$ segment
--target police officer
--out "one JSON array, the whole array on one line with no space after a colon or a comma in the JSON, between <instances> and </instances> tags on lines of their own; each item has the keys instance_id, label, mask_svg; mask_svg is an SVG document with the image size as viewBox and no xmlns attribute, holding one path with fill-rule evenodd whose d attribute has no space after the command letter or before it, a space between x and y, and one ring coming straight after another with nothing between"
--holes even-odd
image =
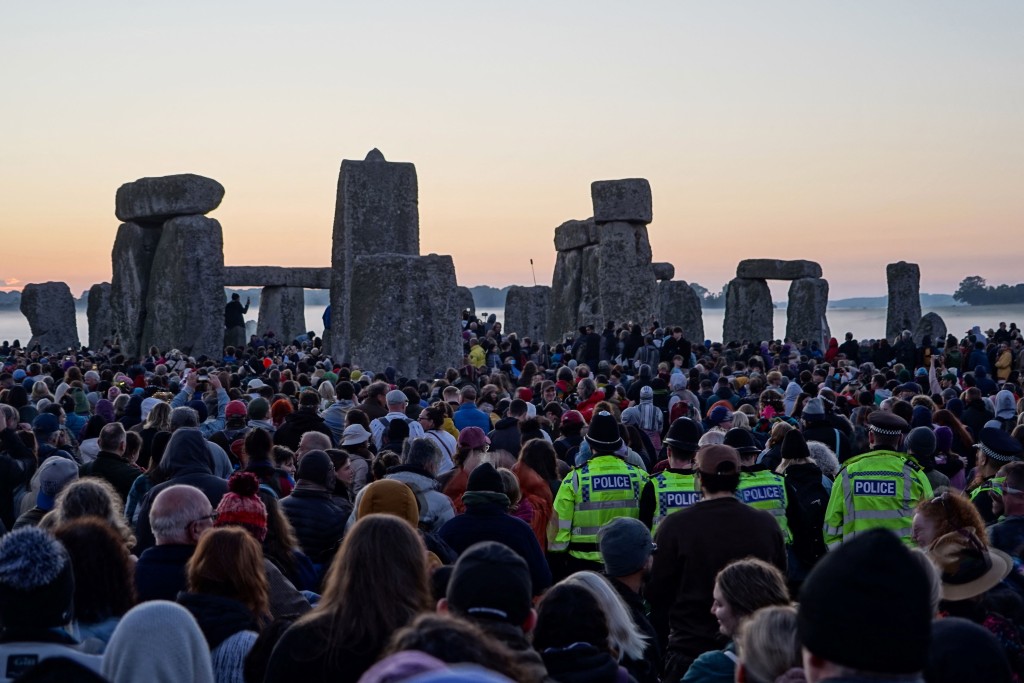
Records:
<instances>
[{"instance_id":1,"label":"police officer","mask_svg":"<svg viewBox=\"0 0 1024 683\"><path fill-rule=\"evenodd\" d=\"M643 489L640 501L639 519L651 530L652 536L657 530L658 524L673 512L690 506L701 499L700 489L693 470L693 459L699 447L697 443L704 432L698 423L687 417L681 417L673 421L664 440L667 447L668 468L652 476Z\"/></svg>"},{"instance_id":2,"label":"police officer","mask_svg":"<svg viewBox=\"0 0 1024 683\"><path fill-rule=\"evenodd\" d=\"M785 544L789 546L792 542L786 511L788 504L788 498L783 477L769 470L766 466L756 464L756 459L760 452L750 431L734 427L726 433L724 443L736 449L739 453L741 460L741 471L737 494L741 501L753 508L770 512L779 524L783 534Z\"/></svg>"},{"instance_id":3,"label":"police officer","mask_svg":"<svg viewBox=\"0 0 1024 683\"><path fill-rule=\"evenodd\" d=\"M575 469L564 479L554 500L554 510L557 521L557 531L554 542L549 545L549 551L552 555L553 573L564 576L576 571L587 570L602 571L603 565L597 539L599 528L613 519L620 517L638 518L640 495L648 476L643 470L627 463L615 453L623 447L617 421L608 411L601 411L593 416L586 438L593 455L581 466ZM562 562L555 560L560 555Z\"/></svg>"},{"instance_id":4,"label":"police officer","mask_svg":"<svg viewBox=\"0 0 1024 683\"><path fill-rule=\"evenodd\" d=\"M1022 444L1007 432L994 426L981 429L979 443L973 445L977 449L975 475L967 490L968 495L986 523L990 524L998 521L992 506L992 492L996 482L994 480L999 469L1006 464L1020 459L1022 452Z\"/></svg>"},{"instance_id":5,"label":"police officer","mask_svg":"<svg viewBox=\"0 0 1024 683\"><path fill-rule=\"evenodd\" d=\"M824 539L829 548L833 549L845 541L870 529L880 528L895 532L905 544L913 546L911 532L914 509L920 499L932 497L932 488L924 472L914 460L899 452L904 436L909 430L908 422L891 412L875 411L868 419L868 436L870 451L850 459L841 468L831 492L825 519Z\"/></svg>"}]
</instances>

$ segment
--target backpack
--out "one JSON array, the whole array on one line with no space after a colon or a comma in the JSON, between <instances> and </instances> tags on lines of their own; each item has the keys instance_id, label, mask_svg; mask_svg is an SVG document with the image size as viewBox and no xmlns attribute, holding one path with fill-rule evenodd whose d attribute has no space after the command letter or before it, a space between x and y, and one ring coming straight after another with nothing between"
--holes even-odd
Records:
<instances>
[{"instance_id":1,"label":"backpack","mask_svg":"<svg viewBox=\"0 0 1024 683\"><path fill-rule=\"evenodd\" d=\"M680 417L691 417L692 409L688 402L684 399L681 399L673 404L668 420L668 424L671 425L674 421Z\"/></svg>"}]
</instances>

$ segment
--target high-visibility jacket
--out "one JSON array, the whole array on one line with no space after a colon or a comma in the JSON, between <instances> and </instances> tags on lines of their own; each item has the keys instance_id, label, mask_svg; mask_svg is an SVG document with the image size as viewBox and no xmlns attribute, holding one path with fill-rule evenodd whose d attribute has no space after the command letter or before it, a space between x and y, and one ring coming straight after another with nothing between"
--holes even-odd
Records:
<instances>
[{"instance_id":1,"label":"high-visibility jacket","mask_svg":"<svg viewBox=\"0 0 1024 683\"><path fill-rule=\"evenodd\" d=\"M897 534L906 545L914 546L911 534L914 509L919 501L932 496L932 486L918 464L901 453L879 449L850 459L843 466L832 489L825 519L824 538L830 550L860 533L877 528L887 529Z\"/></svg>"},{"instance_id":2,"label":"high-visibility jacket","mask_svg":"<svg viewBox=\"0 0 1024 683\"><path fill-rule=\"evenodd\" d=\"M650 481L654 488L655 502L655 508L651 530L652 535L656 534L658 526L669 514L688 507L701 500L702 494L695 475L672 472L665 470L651 477Z\"/></svg>"},{"instance_id":3,"label":"high-visibility jacket","mask_svg":"<svg viewBox=\"0 0 1024 683\"><path fill-rule=\"evenodd\" d=\"M741 472L736 494L740 500L751 507L771 513L779 524L783 533L784 541L789 546L792 542L792 536L789 527L786 511L788 504L788 497L783 477L768 470L745 471Z\"/></svg>"},{"instance_id":4,"label":"high-visibility jacket","mask_svg":"<svg viewBox=\"0 0 1024 683\"><path fill-rule=\"evenodd\" d=\"M570 473L563 481L554 501L554 510L557 520L557 532L553 543L549 544L549 552L568 552L572 557L597 562L601 561L597 538L598 532L603 525L618 517L638 518L640 493L648 478L645 472L613 455L598 455Z\"/></svg>"}]
</instances>

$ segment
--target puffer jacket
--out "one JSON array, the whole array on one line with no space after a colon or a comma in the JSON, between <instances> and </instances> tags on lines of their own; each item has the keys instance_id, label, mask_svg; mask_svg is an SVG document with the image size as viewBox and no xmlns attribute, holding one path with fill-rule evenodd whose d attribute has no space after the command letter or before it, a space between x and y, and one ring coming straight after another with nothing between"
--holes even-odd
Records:
<instances>
[{"instance_id":1,"label":"puffer jacket","mask_svg":"<svg viewBox=\"0 0 1024 683\"><path fill-rule=\"evenodd\" d=\"M348 515L332 500L331 495L325 488L301 479L290 495L281 500L280 505L295 531L296 536L303 551L316 564L329 563L343 536Z\"/></svg>"},{"instance_id":2,"label":"puffer jacket","mask_svg":"<svg viewBox=\"0 0 1024 683\"><path fill-rule=\"evenodd\" d=\"M423 470L413 466L403 465L389 469L386 479L394 479L411 487L420 505L420 526L429 531L436 531L446 522L455 516L455 509L451 499L439 490L435 479Z\"/></svg>"}]
</instances>

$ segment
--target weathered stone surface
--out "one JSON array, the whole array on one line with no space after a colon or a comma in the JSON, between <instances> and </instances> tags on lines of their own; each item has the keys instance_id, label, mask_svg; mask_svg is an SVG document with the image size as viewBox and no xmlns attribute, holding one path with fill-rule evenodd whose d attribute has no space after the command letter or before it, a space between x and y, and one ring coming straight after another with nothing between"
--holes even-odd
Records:
<instances>
[{"instance_id":1,"label":"weathered stone surface","mask_svg":"<svg viewBox=\"0 0 1024 683\"><path fill-rule=\"evenodd\" d=\"M580 296L576 311L576 318L570 328L566 332L572 331L573 336L580 325L588 323L596 323L601 316L600 293L600 279L608 274L601 274L600 265L600 245L592 245L581 250L579 285Z\"/></svg>"},{"instance_id":2,"label":"weathered stone surface","mask_svg":"<svg viewBox=\"0 0 1024 683\"><path fill-rule=\"evenodd\" d=\"M684 337L694 343L702 343L705 338L701 299L686 281L661 280L657 285L659 305L659 320L665 328L677 326L682 328Z\"/></svg>"},{"instance_id":3,"label":"weathered stone surface","mask_svg":"<svg viewBox=\"0 0 1024 683\"><path fill-rule=\"evenodd\" d=\"M532 340L544 339L546 320L551 289L547 286L535 286L531 287L511 286L508 291L505 306L504 321L504 330L509 333L516 333L520 339L527 337Z\"/></svg>"},{"instance_id":4,"label":"weathered stone surface","mask_svg":"<svg viewBox=\"0 0 1024 683\"><path fill-rule=\"evenodd\" d=\"M164 223L152 268L147 298L143 342L143 348L153 345L164 351L175 347L196 357L203 355L219 358L223 352L224 330L223 243L222 230L218 221L201 216L186 216L172 219Z\"/></svg>"},{"instance_id":5,"label":"weathered stone surface","mask_svg":"<svg viewBox=\"0 0 1024 683\"><path fill-rule=\"evenodd\" d=\"M294 287L310 289L329 289L331 285L331 268L262 266L225 266L224 271L224 286L229 287L254 286L273 287Z\"/></svg>"},{"instance_id":6,"label":"weathered stone surface","mask_svg":"<svg viewBox=\"0 0 1024 683\"><path fill-rule=\"evenodd\" d=\"M646 226L621 222L605 223L599 227L600 241L597 247L598 256L596 270L584 273L584 281L589 277L597 278L599 315L595 324L607 321L646 321L657 313L657 296L656 281L651 264L651 250ZM581 320L580 325L593 320ZM592 264L585 264L586 269L592 268Z\"/></svg>"},{"instance_id":7,"label":"weathered stone surface","mask_svg":"<svg viewBox=\"0 0 1024 683\"><path fill-rule=\"evenodd\" d=\"M468 287L460 286L457 289L457 295L460 314L459 318L461 321L461 314L465 311L469 311L471 315L476 315L476 310L475 301L471 291Z\"/></svg>"},{"instance_id":8,"label":"weathered stone surface","mask_svg":"<svg viewBox=\"0 0 1024 683\"><path fill-rule=\"evenodd\" d=\"M209 213L219 206L225 193L224 187L216 180L193 174L181 174L168 176L143 178L124 184L117 190L115 202L115 213L118 219L127 222L161 222L171 217Z\"/></svg>"},{"instance_id":9,"label":"weathered stone surface","mask_svg":"<svg viewBox=\"0 0 1024 683\"><path fill-rule=\"evenodd\" d=\"M891 341L904 330L913 331L921 317L920 292L920 270L917 264L901 262L886 265L886 270L888 289L888 300L886 330L886 337Z\"/></svg>"},{"instance_id":10,"label":"weathered stone surface","mask_svg":"<svg viewBox=\"0 0 1024 683\"><path fill-rule=\"evenodd\" d=\"M598 239L597 227L592 218L584 220L569 220L556 228L554 240L556 251L565 251L582 248L597 243Z\"/></svg>"},{"instance_id":11,"label":"weathered stone surface","mask_svg":"<svg viewBox=\"0 0 1024 683\"><path fill-rule=\"evenodd\" d=\"M115 336L119 338L121 351L130 357L139 357L141 348L141 341L147 313L146 309L150 278L154 257L161 235L160 229L142 227L135 223L124 223L118 228L111 254L112 262L112 275L110 295L111 314Z\"/></svg>"},{"instance_id":12,"label":"weathered stone surface","mask_svg":"<svg viewBox=\"0 0 1024 683\"><path fill-rule=\"evenodd\" d=\"M673 279L675 274L675 268L673 264L665 262L656 262L652 264L652 268L655 278L659 281L669 281Z\"/></svg>"},{"instance_id":13,"label":"weathered stone surface","mask_svg":"<svg viewBox=\"0 0 1024 683\"><path fill-rule=\"evenodd\" d=\"M304 313L304 289L296 287L271 286L264 287L261 293L257 334L264 336L268 332L273 331L276 338L286 343L290 342L300 335L306 332Z\"/></svg>"},{"instance_id":14,"label":"weathered stone surface","mask_svg":"<svg viewBox=\"0 0 1024 683\"><path fill-rule=\"evenodd\" d=\"M652 222L652 194L649 182L642 178L596 181L591 184L591 193L594 212L593 220L597 223L603 223L619 221L646 224Z\"/></svg>"},{"instance_id":15,"label":"weathered stone surface","mask_svg":"<svg viewBox=\"0 0 1024 683\"><path fill-rule=\"evenodd\" d=\"M789 289L787 315L786 339L796 342L806 340L819 343L822 349L826 349L828 340L831 336L826 315L829 288L827 280L820 278L801 278L792 281Z\"/></svg>"},{"instance_id":16,"label":"weathered stone surface","mask_svg":"<svg viewBox=\"0 0 1024 683\"><path fill-rule=\"evenodd\" d=\"M747 259L739 262L736 274L737 278L773 280L793 280L803 278L822 278L822 267L816 262L803 260L753 259Z\"/></svg>"},{"instance_id":17,"label":"weathered stone surface","mask_svg":"<svg viewBox=\"0 0 1024 683\"><path fill-rule=\"evenodd\" d=\"M88 344L91 349L101 348L105 339L113 340L115 336L112 307L111 306L111 283L100 283L92 286L89 291L87 308L88 332Z\"/></svg>"},{"instance_id":18,"label":"weathered stone surface","mask_svg":"<svg viewBox=\"0 0 1024 683\"><path fill-rule=\"evenodd\" d=\"M552 282L544 341L553 343L575 328L580 305L583 249L557 252L552 278Z\"/></svg>"},{"instance_id":19,"label":"weathered stone surface","mask_svg":"<svg viewBox=\"0 0 1024 683\"><path fill-rule=\"evenodd\" d=\"M44 352L63 352L69 349L78 350L80 346L77 327L74 298L68 285L64 281L26 284L21 293L20 309L28 321L32 335L28 345L29 350L38 344Z\"/></svg>"},{"instance_id":20,"label":"weathered stone surface","mask_svg":"<svg viewBox=\"0 0 1024 683\"><path fill-rule=\"evenodd\" d=\"M332 319L331 349L336 358L348 359L348 331L350 327L350 307L354 289L361 283L352 280L353 260L361 256L376 254L419 255L418 195L416 169L412 163L387 162L378 150L371 150L364 161L343 160L339 176L332 244L332 278L331 289ZM451 320L458 321L457 315Z\"/></svg>"},{"instance_id":21,"label":"weathered stone surface","mask_svg":"<svg viewBox=\"0 0 1024 683\"><path fill-rule=\"evenodd\" d=\"M463 357L458 295L454 267L451 257L437 255L419 256L392 254L361 255L353 260L352 279L359 293L352 300L349 334L349 346L352 363L360 368L379 372L388 366L395 367L400 375L411 377L433 376L435 372L460 365Z\"/></svg>"},{"instance_id":22,"label":"weathered stone surface","mask_svg":"<svg viewBox=\"0 0 1024 683\"><path fill-rule=\"evenodd\" d=\"M728 284L725 315L723 327L723 343L748 340L758 342L773 339L773 306L770 290L765 280L736 278Z\"/></svg>"},{"instance_id":23,"label":"weathered stone surface","mask_svg":"<svg viewBox=\"0 0 1024 683\"><path fill-rule=\"evenodd\" d=\"M942 346L947 334L947 327L942 317L933 312L929 312L920 319L914 329L913 334L913 338L916 345L921 346L924 336L930 336L932 345Z\"/></svg>"}]
</instances>

